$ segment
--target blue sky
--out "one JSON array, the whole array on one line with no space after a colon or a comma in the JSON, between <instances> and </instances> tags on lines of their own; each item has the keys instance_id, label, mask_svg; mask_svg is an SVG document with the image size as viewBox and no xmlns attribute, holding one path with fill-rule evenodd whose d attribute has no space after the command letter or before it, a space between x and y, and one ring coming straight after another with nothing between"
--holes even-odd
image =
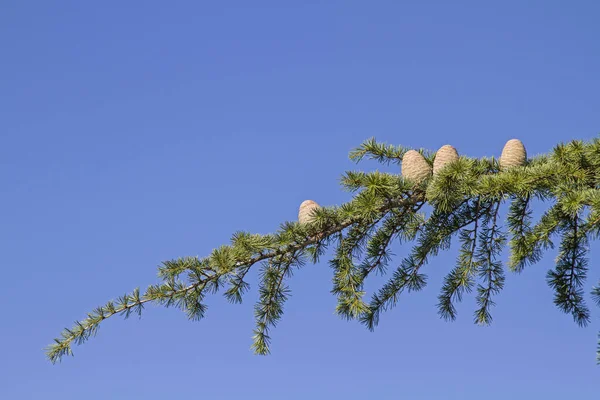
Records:
<instances>
[{"instance_id":1,"label":"blue sky","mask_svg":"<svg viewBox=\"0 0 600 400\"><path fill-rule=\"evenodd\" d=\"M307 266L290 281L293 295L273 336L272 356L259 358L250 352L256 289L248 294L244 305L229 305L220 295L210 298L207 319L190 323L180 311L149 306L143 319L109 320L95 339L75 350L75 356L53 366L45 360L42 349L65 327L98 305L133 288L154 283L159 261L186 255L206 255L240 229L263 233L275 230L280 222L296 218L298 204L309 197L324 205L339 204L350 197L338 187L342 171L355 168L346 153L370 136L392 143L435 150L448 142L468 156L498 156L505 141L517 136L533 155L545 152L560 141L594 138L600 130L600 4L596 1L414 2L298 1L161 2L3 1L0 7L0 146L2 290L0 397L8 399L160 399L187 396L219 399L392 398L423 399L590 398L600 392L595 352L600 310L595 309L591 328L581 329L555 308L543 277L552 264L552 255L519 276L511 275L494 311L494 325L484 328L472 325L473 300L466 300L454 324L439 320L435 306L440 283L453 264L454 249L429 264L430 283L423 292L404 296L398 307L385 315L375 334L335 316L329 267L325 263ZM588 290L600 277L593 252ZM397 248L398 262L408 248ZM378 165L366 163L359 168L376 169Z\"/></svg>"}]
</instances>

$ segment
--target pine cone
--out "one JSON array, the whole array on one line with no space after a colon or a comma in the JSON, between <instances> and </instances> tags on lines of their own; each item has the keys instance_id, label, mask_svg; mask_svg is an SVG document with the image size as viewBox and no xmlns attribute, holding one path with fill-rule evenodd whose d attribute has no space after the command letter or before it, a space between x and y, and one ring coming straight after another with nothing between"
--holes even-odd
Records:
<instances>
[{"instance_id":1,"label":"pine cone","mask_svg":"<svg viewBox=\"0 0 600 400\"><path fill-rule=\"evenodd\" d=\"M402 162L402 176L407 179L411 180L418 183L429 177L431 174L432 170L430 166L422 155L418 152L414 150L409 150L404 154Z\"/></svg>"},{"instance_id":2,"label":"pine cone","mask_svg":"<svg viewBox=\"0 0 600 400\"><path fill-rule=\"evenodd\" d=\"M321 207L315 202L311 200L306 200L300 204L300 208L299 206L298 220L300 224L310 223L314 221L314 215L312 214L314 210Z\"/></svg>"},{"instance_id":3,"label":"pine cone","mask_svg":"<svg viewBox=\"0 0 600 400\"><path fill-rule=\"evenodd\" d=\"M526 161L527 157L526 150L523 144L520 140L516 139L510 139L505 145L502 151L501 156L499 160L501 170L505 170L513 167L520 166L524 165Z\"/></svg>"},{"instance_id":4,"label":"pine cone","mask_svg":"<svg viewBox=\"0 0 600 400\"><path fill-rule=\"evenodd\" d=\"M449 145L443 145L437 152L433 164L433 173L434 175L444 168L447 165L458 160L459 156L457 150L453 146Z\"/></svg>"}]
</instances>

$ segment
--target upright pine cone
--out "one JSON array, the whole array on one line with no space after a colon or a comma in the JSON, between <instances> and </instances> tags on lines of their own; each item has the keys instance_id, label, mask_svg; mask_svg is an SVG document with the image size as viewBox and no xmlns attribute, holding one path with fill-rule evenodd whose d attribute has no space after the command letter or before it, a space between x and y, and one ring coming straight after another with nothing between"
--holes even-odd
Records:
<instances>
[{"instance_id":1,"label":"upright pine cone","mask_svg":"<svg viewBox=\"0 0 600 400\"><path fill-rule=\"evenodd\" d=\"M499 160L501 170L505 170L513 167L520 166L524 165L526 161L527 157L526 150L523 144L520 140L516 139L510 139L505 145L502 151L501 156Z\"/></svg>"},{"instance_id":2,"label":"upright pine cone","mask_svg":"<svg viewBox=\"0 0 600 400\"><path fill-rule=\"evenodd\" d=\"M443 145L437 152L433 164L433 172L434 176L437 173L447 165L458 160L459 156L457 150L453 146L449 145Z\"/></svg>"},{"instance_id":3,"label":"upright pine cone","mask_svg":"<svg viewBox=\"0 0 600 400\"><path fill-rule=\"evenodd\" d=\"M310 223L314 221L313 211L321 207L314 201L310 200L306 200L300 204L300 208L299 206L298 220L300 224Z\"/></svg>"},{"instance_id":4,"label":"upright pine cone","mask_svg":"<svg viewBox=\"0 0 600 400\"><path fill-rule=\"evenodd\" d=\"M409 150L404 154L401 168L403 177L418 183L422 181L430 176L432 171L431 167L420 153L414 150Z\"/></svg>"}]
</instances>

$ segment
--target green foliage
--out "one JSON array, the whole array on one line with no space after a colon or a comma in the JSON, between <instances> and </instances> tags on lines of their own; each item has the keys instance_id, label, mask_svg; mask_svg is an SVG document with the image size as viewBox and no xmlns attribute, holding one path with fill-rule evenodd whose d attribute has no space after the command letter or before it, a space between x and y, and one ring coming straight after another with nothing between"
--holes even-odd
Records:
<instances>
[{"instance_id":1,"label":"green foliage","mask_svg":"<svg viewBox=\"0 0 600 400\"><path fill-rule=\"evenodd\" d=\"M482 227L479 237L479 248L475 255L478 266L478 275L482 282L477 289L478 294L476 298L479 307L475 312L475 323L482 325L490 324L492 320L490 309L494 304L492 296L498 294L503 288L505 279L502 265L498 258L506 241L506 237L500 230L497 219L499 211L500 201L497 201L492 207L491 211L483 215L481 223Z\"/></svg>"},{"instance_id":2,"label":"green foliage","mask_svg":"<svg viewBox=\"0 0 600 400\"><path fill-rule=\"evenodd\" d=\"M257 355L270 353L271 332L283 315L285 302L291 294L288 285L294 271L308 262L317 263L331 249L332 292L337 298L336 313L343 318L360 321L370 329L377 327L383 312L397 305L402 293L421 290L428 281L423 269L430 259L451 246L452 240L458 238L460 249L455 265L447 274L438 297L438 314L449 321L457 318L456 303L475 291L474 323L486 325L492 322L493 297L503 289L506 272L499 258L507 246L510 253L507 269L515 274L538 262L558 243L555 265L547 274L547 283L554 292L554 302L559 310L571 315L578 325L585 326L591 321L591 313L586 303L584 287L589 268L588 261L589 243L600 236L600 139L587 143L576 141L558 145L548 154L528 159L526 165L501 171L497 159L461 157L425 181L415 184L404 180L401 175L376 171L348 171L341 178L341 186L353 194L352 200L338 207L316 209L312 223L284 222L274 234L262 235L240 232L234 234L229 245L220 246L206 258L186 257L164 262L158 269L159 283L141 292L137 289L96 309L59 336L47 349L47 356L53 363L72 353L72 345L83 343L96 334L102 321L117 314L128 318L133 312L141 316L145 303L179 308L193 321L205 316L207 295L221 292L232 303L241 303L250 288L245 276L259 268L259 299L254 309L256 322L252 347ZM400 165L408 148L385 144L369 139L349 154L352 160L372 159L386 165ZM412 250L391 272L387 282L366 301L365 283L372 274L387 275L393 260L392 245L412 243ZM600 307L600 283L591 292L591 300ZM541 217L534 222L533 209L542 208ZM420 150L430 164L435 154ZM504 203L510 204L505 218L500 214ZM597 358L600 363L600 341Z\"/></svg>"}]
</instances>

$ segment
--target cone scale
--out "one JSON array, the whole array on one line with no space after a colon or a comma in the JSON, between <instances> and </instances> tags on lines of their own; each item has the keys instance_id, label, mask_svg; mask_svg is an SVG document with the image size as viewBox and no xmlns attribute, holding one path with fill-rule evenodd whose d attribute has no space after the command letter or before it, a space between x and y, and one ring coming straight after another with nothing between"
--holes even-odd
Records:
<instances>
[{"instance_id":1,"label":"cone scale","mask_svg":"<svg viewBox=\"0 0 600 400\"><path fill-rule=\"evenodd\" d=\"M437 152L433 164L433 174L436 174L449 164L458 160L459 156L457 150L453 146L449 145L443 145Z\"/></svg>"},{"instance_id":2,"label":"cone scale","mask_svg":"<svg viewBox=\"0 0 600 400\"><path fill-rule=\"evenodd\" d=\"M313 211L320 208L319 204L312 200L306 200L300 204L298 215L298 223L303 224L310 223L314 221Z\"/></svg>"},{"instance_id":3,"label":"cone scale","mask_svg":"<svg viewBox=\"0 0 600 400\"><path fill-rule=\"evenodd\" d=\"M432 171L431 167L420 153L414 150L409 150L404 154L402 162L402 176L407 179L411 180L417 183L421 182L430 176Z\"/></svg>"},{"instance_id":4,"label":"cone scale","mask_svg":"<svg viewBox=\"0 0 600 400\"><path fill-rule=\"evenodd\" d=\"M501 156L499 160L501 170L506 170L515 167L524 165L526 161L527 157L526 150L523 144L520 140L516 139L510 139L505 145L502 151Z\"/></svg>"}]
</instances>

